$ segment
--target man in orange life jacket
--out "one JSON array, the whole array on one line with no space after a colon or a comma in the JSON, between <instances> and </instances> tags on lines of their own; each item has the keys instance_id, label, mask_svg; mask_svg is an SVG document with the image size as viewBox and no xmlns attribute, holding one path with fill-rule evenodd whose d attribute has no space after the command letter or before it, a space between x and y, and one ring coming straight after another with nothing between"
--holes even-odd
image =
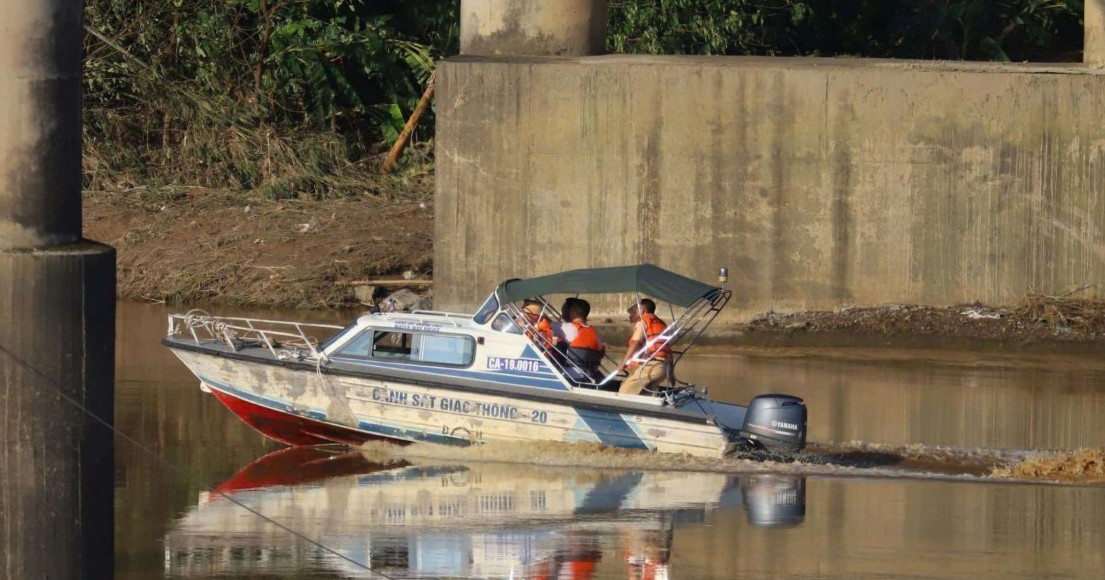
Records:
<instances>
[{"instance_id":1,"label":"man in orange life jacket","mask_svg":"<svg viewBox=\"0 0 1105 580\"><path fill-rule=\"evenodd\" d=\"M618 368L627 370L631 374L623 381L618 394L640 394L643 390L655 387L669 380L672 351L668 346L660 347L653 345L641 354L641 358L654 357L644 364L634 363L630 367L630 360L637 351L664 331L668 325L655 315L655 303L650 299L644 298L627 310L633 328L626 354Z\"/></svg>"},{"instance_id":2,"label":"man in orange life jacket","mask_svg":"<svg viewBox=\"0 0 1105 580\"><path fill-rule=\"evenodd\" d=\"M566 358L585 371L591 378L596 379L600 378L599 366L605 355L605 345L594 328L587 324L587 320L590 310L590 304L585 300L577 299L573 302L565 304L564 318L570 322L571 328L563 328L569 340L565 354ZM583 377L572 376L576 381Z\"/></svg>"},{"instance_id":3,"label":"man in orange life jacket","mask_svg":"<svg viewBox=\"0 0 1105 580\"><path fill-rule=\"evenodd\" d=\"M528 299L524 301L522 310L532 329L527 329L525 333L539 345L548 348L556 345L550 320L543 313L543 305L540 301L532 299Z\"/></svg>"}]
</instances>

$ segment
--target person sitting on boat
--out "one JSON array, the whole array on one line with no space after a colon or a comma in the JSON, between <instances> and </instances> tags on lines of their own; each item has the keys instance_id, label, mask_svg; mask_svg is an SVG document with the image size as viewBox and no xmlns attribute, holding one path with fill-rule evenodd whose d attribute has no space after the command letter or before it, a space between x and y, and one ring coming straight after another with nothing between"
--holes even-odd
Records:
<instances>
[{"instance_id":1,"label":"person sitting on boat","mask_svg":"<svg viewBox=\"0 0 1105 580\"><path fill-rule=\"evenodd\" d=\"M558 351L562 354L566 351L567 346L576 335L576 330L569 320L568 315L571 306L580 299L573 297L567 297L563 303L560 310L562 320L551 324L554 341Z\"/></svg>"},{"instance_id":2,"label":"person sitting on boat","mask_svg":"<svg viewBox=\"0 0 1105 580\"><path fill-rule=\"evenodd\" d=\"M623 381L618 394L638 394L647 389L652 389L664 382L670 382L672 353L670 347L653 344L640 354L640 358L653 357L643 364L630 361L640 349L658 336L667 328L667 324L655 315L655 302L646 297L627 309L632 329L627 351L617 370L628 370L629 376Z\"/></svg>"},{"instance_id":3,"label":"person sitting on boat","mask_svg":"<svg viewBox=\"0 0 1105 580\"><path fill-rule=\"evenodd\" d=\"M523 304L522 311L528 324L522 326L526 328L525 334L540 346L547 348L555 346L556 342L556 338L553 333L552 325L549 319L543 315L543 302L533 299L526 299Z\"/></svg>"},{"instance_id":4,"label":"person sitting on boat","mask_svg":"<svg viewBox=\"0 0 1105 580\"><path fill-rule=\"evenodd\" d=\"M600 364L605 356L605 345L595 329L586 323L590 312L590 304L585 300L577 299L570 303L566 303L564 318L570 322L574 334L569 340L565 354L566 358L577 367L586 373L587 377L573 376L575 369L569 368L569 376L575 380L597 380L601 378Z\"/></svg>"}]
</instances>

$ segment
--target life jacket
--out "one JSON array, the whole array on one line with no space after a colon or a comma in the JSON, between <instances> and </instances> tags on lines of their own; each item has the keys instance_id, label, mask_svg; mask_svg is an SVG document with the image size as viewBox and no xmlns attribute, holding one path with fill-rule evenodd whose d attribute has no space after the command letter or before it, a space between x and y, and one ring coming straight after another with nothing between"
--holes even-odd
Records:
<instances>
[{"instance_id":1,"label":"life jacket","mask_svg":"<svg viewBox=\"0 0 1105 580\"><path fill-rule=\"evenodd\" d=\"M595 560L571 560L567 562L570 575L567 577L573 580L590 580L594 575L596 564Z\"/></svg>"},{"instance_id":2,"label":"life jacket","mask_svg":"<svg viewBox=\"0 0 1105 580\"><path fill-rule=\"evenodd\" d=\"M667 324L658 317L653 314L645 312L641 316L641 320L645 325L646 343L652 340L665 331ZM670 358L673 352L668 344L661 347L658 342L649 347L646 351L641 354L641 358L648 358L655 354L655 358Z\"/></svg>"},{"instance_id":3,"label":"life jacket","mask_svg":"<svg viewBox=\"0 0 1105 580\"><path fill-rule=\"evenodd\" d=\"M547 347L553 345L553 332L551 324L547 317L541 316L537 322L533 324L533 328L527 328L526 335L542 347Z\"/></svg>"},{"instance_id":4,"label":"life jacket","mask_svg":"<svg viewBox=\"0 0 1105 580\"><path fill-rule=\"evenodd\" d=\"M605 347L594 328L577 321L571 322L577 331L576 337L568 344L567 354L568 358L577 364L589 369L597 368L602 361L605 353Z\"/></svg>"}]
</instances>

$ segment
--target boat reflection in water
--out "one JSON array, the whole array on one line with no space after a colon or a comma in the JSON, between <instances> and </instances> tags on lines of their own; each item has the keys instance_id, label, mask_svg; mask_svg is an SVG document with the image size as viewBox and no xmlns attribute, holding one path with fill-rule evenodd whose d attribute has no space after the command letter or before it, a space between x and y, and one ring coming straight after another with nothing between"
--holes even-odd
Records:
<instances>
[{"instance_id":1,"label":"boat reflection in water","mask_svg":"<svg viewBox=\"0 0 1105 580\"><path fill-rule=\"evenodd\" d=\"M686 472L628 471L490 463L386 466L369 462L360 452L338 452L304 447L279 450L258 460L218 487L218 491L344 556L348 561L259 518L218 493L202 492L196 505L174 523L165 540L165 563L167 576L314 576L373 577L375 572L406 577L480 577L548 578L667 577L673 535L679 527L704 523L713 510L743 506L749 523L758 526L794 526L803 522L805 511L805 481L801 476L768 474L742 475Z\"/></svg>"}]
</instances>

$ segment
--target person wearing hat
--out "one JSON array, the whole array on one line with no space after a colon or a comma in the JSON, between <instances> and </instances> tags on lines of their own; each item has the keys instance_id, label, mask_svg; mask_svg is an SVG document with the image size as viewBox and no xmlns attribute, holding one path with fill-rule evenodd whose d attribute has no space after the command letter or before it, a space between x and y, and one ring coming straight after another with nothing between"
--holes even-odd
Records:
<instances>
[{"instance_id":1,"label":"person wearing hat","mask_svg":"<svg viewBox=\"0 0 1105 580\"><path fill-rule=\"evenodd\" d=\"M529 325L523 325L526 329L526 335L537 342L541 346L550 347L555 345L551 323L549 319L542 314L543 310L543 304L539 300L528 299L524 302L522 310Z\"/></svg>"},{"instance_id":2,"label":"person wearing hat","mask_svg":"<svg viewBox=\"0 0 1105 580\"><path fill-rule=\"evenodd\" d=\"M667 329L667 324L655 315L656 303L647 297L628 308L629 321L632 325L632 331L627 350L617 370L626 370L629 374L620 387L619 394L639 394L643 391L652 389L667 381L670 385L672 378L672 348L666 344L656 344L658 337ZM647 360L642 364L631 360L636 354ZM650 343L654 343L642 352L637 351Z\"/></svg>"}]
</instances>

